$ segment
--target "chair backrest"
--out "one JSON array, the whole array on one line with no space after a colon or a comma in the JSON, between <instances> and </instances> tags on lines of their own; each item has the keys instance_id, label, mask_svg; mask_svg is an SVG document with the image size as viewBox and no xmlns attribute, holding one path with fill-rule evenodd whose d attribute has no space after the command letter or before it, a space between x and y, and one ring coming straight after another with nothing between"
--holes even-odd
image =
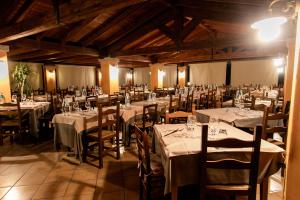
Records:
<instances>
[{"instance_id":1,"label":"chair backrest","mask_svg":"<svg viewBox=\"0 0 300 200\"><path fill-rule=\"evenodd\" d=\"M98 96L87 96L86 99L86 101L89 101L91 105L92 108L94 108L98 106Z\"/></svg>"},{"instance_id":2,"label":"chair backrest","mask_svg":"<svg viewBox=\"0 0 300 200\"><path fill-rule=\"evenodd\" d=\"M140 175L142 178L145 174L149 174L151 173L150 158L149 146L147 134L141 130L136 126L135 127L135 132L137 145L138 151L138 155L140 171Z\"/></svg>"},{"instance_id":3,"label":"chair backrest","mask_svg":"<svg viewBox=\"0 0 300 200\"><path fill-rule=\"evenodd\" d=\"M252 141L247 141L241 140L234 138L228 138L220 140L211 140L213 141L208 140L208 125L202 125L202 137L201 144L200 163L201 170L200 177L200 190L201 200L205 198L205 194L208 189L207 189L206 185L208 185L207 180L207 169L232 170L249 170L248 194L252 196L252 198L248 198L253 200L253 194L255 199L258 171L261 140L262 128L261 126L257 126L255 129L254 137ZM225 159L212 160L208 159L208 147L221 148L228 148L232 149L243 148L251 148L253 149L251 153L250 160L248 161L233 159L223 158Z\"/></svg>"},{"instance_id":4,"label":"chair backrest","mask_svg":"<svg viewBox=\"0 0 300 200\"><path fill-rule=\"evenodd\" d=\"M278 133L282 136L284 144L286 142L287 132L287 127L289 116L290 115L281 112L277 113L270 113L268 108L266 107L265 106L263 121L263 134L262 138L265 139L267 139L273 136L274 133ZM276 123L279 124L281 125L276 125ZM270 125L271 123L271 127Z\"/></svg>"},{"instance_id":5,"label":"chair backrest","mask_svg":"<svg viewBox=\"0 0 300 200\"><path fill-rule=\"evenodd\" d=\"M157 110L157 106L159 105L155 104L152 104L148 105L144 105L143 108L143 114L142 118L143 124L143 129L142 129L144 132L145 128L146 122L152 122L152 126L153 125L157 122L158 115Z\"/></svg>"},{"instance_id":6,"label":"chair backrest","mask_svg":"<svg viewBox=\"0 0 300 200\"><path fill-rule=\"evenodd\" d=\"M120 113L120 103L118 102L115 108L108 107L104 108L101 103L98 103L98 137L101 138L102 138L102 129L107 127L107 128L111 129L115 129L116 133L117 140L119 139Z\"/></svg>"},{"instance_id":7,"label":"chair backrest","mask_svg":"<svg viewBox=\"0 0 300 200\"><path fill-rule=\"evenodd\" d=\"M170 95L169 109L169 113L171 113L177 111L179 109L181 100L181 94L179 94L178 98L172 95Z\"/></svg>"},{"instance_id":8,"label":"chair backrest","mask_svg":"<svg viewBox=\"0 0 300 200\"><path fill-rule=\"evenodd\" d=\"M194 99L193 100L194 96L194 91L190 92L189 92L186 99L186 112L192 112L193 101Z\"/></svg>"},{"instance_id":9,"label":"chair backrest","mask_svg":"<svg viewBox=\"0 0 300 200\"><path fill-rule=\"evenodd\" d=\"M139 89L134 88L133 102L134 101L143 101L144 99L144 91Z\"/></svg>"},{"instance_id":10,"label":"chair backrest","mask_svg":"<svg viewBox=\"0 0 300 200\"><path fill-rule=\"evenodd\" d=\"M9 121L10 120L12 119L18 122L18 125L21 129L22 125L22 112L20 106L20 99L18 96L17 101L17 103L5 103L0 105L0 117L6 119L7 117ZM0 124L1 126L1 122Z\"/></svg>"}]
</instances>

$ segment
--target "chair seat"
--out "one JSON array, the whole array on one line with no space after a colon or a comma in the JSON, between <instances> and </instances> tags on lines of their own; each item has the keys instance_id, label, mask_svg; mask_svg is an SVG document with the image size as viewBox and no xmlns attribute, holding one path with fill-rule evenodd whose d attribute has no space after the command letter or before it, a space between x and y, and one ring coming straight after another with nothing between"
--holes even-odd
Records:
<instances>
[{"instance_id":1,"label":"chair seat","mask_svg":"<svg viewBox=\"0 0 300 200\"><path fill-rule=\"evenodd\" d=\"M247 185L208 185L205 187L209 190L215 190L230 191L245 191L249 190L249 186Z\"/></svg>"},{"instance_id":2,"label":"chair seat","mask_svg":"<svg viewBox=\"0 0 300 200\"><path fill-rule=\"evenodd\" d=\"M139 121L135 122L135 125L139 128L143 128L143 121ZM148 128L153 126L153 122L151 122L147 121L146 123L145 121L145 128Z\"/></svg>"},{"instance_id":3,"label":"chair seat","mask_svg":"<svg viewBox=\"0 0 300 200\"><path fill-rule=\"evenodd\" d=\"M280 147L284 148L285 145L284 142L279 141L274 139L269 138L267 141L271 143Z\"/></svg>"},{"instance_id":4,"label":"chair seat","mask_svg":"<svg viewBox=\"0 0 300 200\"><path fill-rule=\"evenodd\" d=\"M115 131L103 130L102 131L102 139L108 139L112 138L116 136L116 132ZM91 139L98 139L98 132L90 132L92 133L88 133L87 137Z\"/></svg>"},{"instance_id":5,"label":"chair seat","mask_svg":"<svg viewBox=\"0 0 300 200\"><path fill-rule=\"evenodd\" d=\"M10 120L5 120L2 122L0 124L2 127L12 127L19 126L19 121L17 120L12 120L14 119Z\"/></svg>"}]
</instances>

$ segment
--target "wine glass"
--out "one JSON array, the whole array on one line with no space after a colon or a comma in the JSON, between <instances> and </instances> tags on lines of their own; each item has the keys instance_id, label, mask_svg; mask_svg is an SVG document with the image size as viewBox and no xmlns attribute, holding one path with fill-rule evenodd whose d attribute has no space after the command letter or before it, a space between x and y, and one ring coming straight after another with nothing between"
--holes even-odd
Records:
<instances>
[{"instance_id":1,"label":"wine glass","mask_svg":"<svg viewBox=\"0 0 300 200\"><path fill-rule=\"evenodd\" d=\"M196 123L196 116L194 115L188 115L187 122L187 126L188 130L192 130L193 132L194 128L194 127Z\"/></svg>"},{"instance_id":2,"label":"wine glass","mask_svg":"<svg viewBox=\"0 0 300 200\"><path fill-rule=\"evenodd\" d=\"M16 103L17 101L17 95L13 94L12 97L12 102Z\"/></svg>"},{"instance_id":3,"label":"wine glass","mask_svg":"<svg viewBox=\"0 0 300 200\"><path fill-rule=\"evenodd\" d=\"M217 117L210 117L209 123L210 131L211 135L214 136L216 135L217 131L217 126L219 122L219 118Z\"/></svg>"},{"instance_id":4,"label":"wine glass","mask_svg":"<svg viewBox=\"0 0 300 200\"><path fill-rule=\"evenodd\" d=\"M26 101L26 94L23 94L22 97L22 101Z\"/></svg>"},{"instance_id":5,"label":"wine glass","mask_svg":"<svg viewBox=\"0 0 300 200\"><path fill-rule=\"evenodd\" d=\"M85 103L85 107L88 111L92 108L91 107L90 101L86 101Z\"/></svg>"}]
</instances>

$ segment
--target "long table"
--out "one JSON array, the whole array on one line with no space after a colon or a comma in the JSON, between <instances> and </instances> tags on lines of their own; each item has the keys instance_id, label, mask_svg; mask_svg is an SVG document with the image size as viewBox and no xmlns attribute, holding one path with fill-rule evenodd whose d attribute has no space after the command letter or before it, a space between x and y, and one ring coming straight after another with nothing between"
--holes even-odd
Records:
<instances>
[{"instance_id":1,"label":"long table","mask_svg":"<svg viewBox=\"0 0 300 200\"><path fill-rule=\"evenodd\" d=\"M193 184L197 184L199 180L199 153L201 150L201 124L198 124L193 131L188 131L185 124L163 124L163 125L154 125L155 135L155 148L156 152L161 158L164 171L164 175L166 179L165 188L165 194L172 192L172 197L176 196L178 187ZM275 173L279 170L278 162L283 159L282 153L285 151L279 147L263 140L261 142L261 153L260 157L258 181L260 182L271 175ZM209 178L210 182L215 184L238 183L244 183L247 179L247 173L243 174L244 173L234 171L226 172L217 170L209 173ZM214 136L209 133L209 139L211 140L227 138L238 138L244 140L251 140L253 136L226 123L221 122L213 124L216 129L217 130L221 128L226 130L227 134L222 134L220 133ZM251 149L247 148L242 148L237 150L230 149L212 148L208 150L214 157L218 158L219 156L223 157L243 159L249 157ZM168 135L168 133L178 129L179 131Z\"/></svg>"}]
</instances>

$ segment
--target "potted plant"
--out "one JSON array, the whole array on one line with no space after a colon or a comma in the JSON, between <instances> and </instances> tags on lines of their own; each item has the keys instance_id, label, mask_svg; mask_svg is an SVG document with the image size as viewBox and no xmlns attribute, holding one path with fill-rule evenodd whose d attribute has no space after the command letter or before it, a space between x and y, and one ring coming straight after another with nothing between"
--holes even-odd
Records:
<instances>
[{"instance_id":1,"label":"potted plant","mask_svg":"<svg viewBox=\"0 0 300 200\"><path fill-rule=\"evenodd\" d=\"M27 78L32 74L32 70L28 64L24 63L18 63L15 67L13 72L12 75L13 78L17 88L22 98L24 93L24 87L27 81Z\"/></svg>"}]
</instances>

